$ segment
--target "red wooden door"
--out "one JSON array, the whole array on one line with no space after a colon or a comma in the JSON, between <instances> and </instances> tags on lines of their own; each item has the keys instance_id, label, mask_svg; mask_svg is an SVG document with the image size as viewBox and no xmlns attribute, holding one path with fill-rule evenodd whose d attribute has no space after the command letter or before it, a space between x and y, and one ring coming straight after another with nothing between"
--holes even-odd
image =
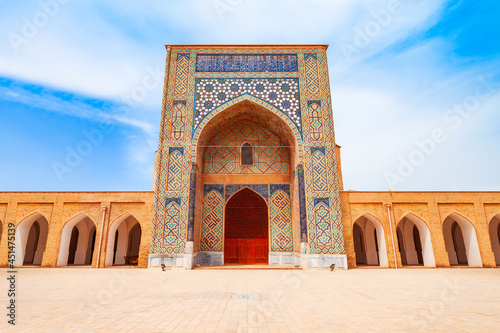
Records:
<instances>
[{"instance_id":1,"label":"red wooden door","mask_svg":"<svg viewBox=\"0 0 500 333\"><path fill-rule=\"evenodd\" d=\"M264 239L260 238L261 239L255 239L255 263L268 263L268 240L269 239L265 238Z\"/></svg>"},{"instance_id":2,"label":"red wooden door","mask_svg":"<svg viewBox=\"0 0 500 333\"><path fill-rule=\"evenodd\" d=\"M251 264L268 263L268 209L265 200L256 193L249 189L245 188L237 193L227 202L225 210L225 239L224 248L225 264Z\"/></svg>"},{"instance_id":3,"label":"red wooden door","mask_svg":"<svg viewBox=\"0 0 500 333\"><path fill-rule=\"evenodd\" d=\"M247 264L254 264L256 263L255 252L255 239L251 239L246 239L247 244L246 263Z\"/></svg>"},{"instance_id":4,"label":"red wooden door","mask_svg":"<svg viewBox=\"0 0 500 333\"><path fill-rule=\"evenodd\" d=\"M226 239L225 244L225 262L228 263L238 263L238 239Z\"/></svg>"},{"instance_id":5,"label":"red wooden door","mask_svg":"<svg viewBox=\"0 0 500 333\"><path fill-rule=\"evenodd\" d=\"M238 243L237 262L239 264L246 264L247 246L246 239L237 239Z\"/></svg>"}]
</instances>

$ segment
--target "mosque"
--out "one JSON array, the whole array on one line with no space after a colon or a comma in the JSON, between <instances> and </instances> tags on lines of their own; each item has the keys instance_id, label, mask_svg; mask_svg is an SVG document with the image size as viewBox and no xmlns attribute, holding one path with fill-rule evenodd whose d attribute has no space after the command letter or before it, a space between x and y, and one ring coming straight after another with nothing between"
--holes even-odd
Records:
<instances>
[{"instance_id":1,"label":"mosque","mask_svg":"<svg viewBox=\"0 0 500 333\"><path fill-rule=\"evenodd\" d=\"M445 267L455 266L496 267L500 264L500 192L368 192L343 190L340 149L335 141L329 79L326 55L328 45L167 45L159 145L156 153L153 191L135 192L0 192L0 265L55 267L78 265L99 268L126 265L142 267L190 269L203 266L240 265L299 267L303 269L354 268L363 265L397 268L408 266Z\"/></svg>"}]
</instances>

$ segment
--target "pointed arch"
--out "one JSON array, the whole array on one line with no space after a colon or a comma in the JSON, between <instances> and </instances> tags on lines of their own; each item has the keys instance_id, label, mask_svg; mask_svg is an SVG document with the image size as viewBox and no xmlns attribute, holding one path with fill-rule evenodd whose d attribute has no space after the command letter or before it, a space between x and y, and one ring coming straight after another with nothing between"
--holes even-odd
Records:
<instances>
[{"instance_id":1,"label":"pointed arch","mask_svg":"<svg viewBox=\"0 0 500 333\"><path fill-rule=\"evenodd\" d=\"M224 207L224 259L225 263L240 264L268 263L269 243L269 208L265 199L258 192L246 187L233 194Z\"/></svg>"},{"instance_id":2,"label":"pointed arch","mask_svg":"<svg viewBox=\"0 0 500 333\"><path fill-rule=\"evenodd\" d=\"M448 254L450 262L450 265L458 265L462 261L460 257L466 257L467 266L482 267L482 263L475 227L469 220L462 215L456 212L452 212L443 220L443 233L445 240L445 244Z\"/></svg>"},{"instance_id":3,"label":"pointed arch","mask_svg":"<svg viewBox=\"0 0 500 333\"><path fill-rule=\"evenodd\" d=\"M232 122L237 117L247 113L255 122L266 124L268 128L275 132L278 136L286 138L288 146L293 146L297 148L297 156L299 161L302 160L303 148L302 137L295 124L291 121L289 117L272 105L266 102L248 94L244 94L219 106L206 116L194 130L192 140L191 161L196 163L198 154L200 156L200 143L204 143L204 139L212 137L213 127L211 124L226 124ZM252 111L256 109L262 112L250 112L243 110L239 110L239 112L230 112L238 108L242 109L246 106ZM269 122L269 118L274 119ZM264 116L259 114L263 112Z\"/></svg>"},{"instance_id":4,"label":"pointed arch","mask_svg":"<svg viewBox=\"0 0 500 333\"><path fill-rule=\"evenodd\" d=\"M254 149L252 145L248 142L245 142L241 145L240 150L240 163L243 167L243 165L248 166L252 166L254 163Z\"/></svg>"},{"instance_id":5,"label":"pointed arch","mask_svg":"<svg viewBox=\"0 0 500 333\"><path fill-rule=\"evenodd\" d=\"M245 189L247 189L253 192L259 196L260 197L267 203L268 198L263 196L263 195L254 189L247 185L244 185L244 186L237 190L229 196L226 196L225 201L225 205L233 197L240 192Z\"/></svg>"},{"instance_id":6,"label":"pointed arch","mask_svg":"<svg viewBox=\"0 0 500 333\"><path fill-rule=\"evenodd\" d=\"M416 214L408 211L399 222L397 226L398 232L398 238L401 257L406 259L407 264L411 265L420 263L427 267L436 267L435 260L432 244L430 232L428 225L425 221ZM414 228L418 228L416 233Z\"/></svg>"},{"instance_id":7,"label":"pointed arch","mask_svg":"<svg viewBox=\"0 0 500 333\"><path fill-rule=\"evenodd\" d=\"M66 222L61 230L57 264L60 267L68 265L70 256L73 259L71 264L80 265L91 265L93 254L93 249L92 244L95 244L94 233L96 229L96 223L89 216L81 212L75 214ZM72 242L72 236L77 229L78 233L78 238ZM71 245L76 246L73 249Z\"/></svg>"},{"instance_id":8,"label":"pointed arch","mask_svg":"<svg viewBox=\"0 0 500 333\"><path fill-rule=\"evenodd\" d=\"M494 253L496 265L500 267L500 213L498 214L492 218L489 224L489 231L492 249Z\"/></svg>"},{"instance_id":9,"label":"pointed arch","mask_svg":"<svg viewBox=\"0 0 500 333\"><path fill-rule=\"evenodd\" d=\"M131 237L130 239L132 229L138 224L140 227L142 236L142 227L139 221L131 212L127 211L116 218L109 226L105 260L105 266L107 267L115 265L123 265L131 262L127 262L130 246ZM140 248L140 239L137 246Z\"/></svg>"},{"instance_id":10,"label":"pointed arch","mask_svg":"<svg viewBox=\"0 0 500 333\"><path fill-rule=\"evenodd\" d=\"M362 261L366 262L367 265L378 265L382 267L387 267L389 266L388 262L387 249L385 242L385 236L382 223L370 213L364 213L358 217L353 224L353 235L354 233L354 227L355 223L359 227L358 232L361 231L360 237L363 241L363 247L364 251L358 251L358 255L362 255L364 259ZM355 244L355 248L358 247L358 249L362 248L361 244Z\"/></svg>"},{"instance_id":11,"label":"pointed arch","mask_svg":"<svg viewBox=\"0 0 500 333\"><path fill-rule=\"evenodd\" d=\"M39 212L37 211L28 215L17 224L15 235L15 247L16 251L15 266L22 266L24 263L36 265L41 265L46 245L49 227L47 219Z\"/></svg>"}]
</instances>

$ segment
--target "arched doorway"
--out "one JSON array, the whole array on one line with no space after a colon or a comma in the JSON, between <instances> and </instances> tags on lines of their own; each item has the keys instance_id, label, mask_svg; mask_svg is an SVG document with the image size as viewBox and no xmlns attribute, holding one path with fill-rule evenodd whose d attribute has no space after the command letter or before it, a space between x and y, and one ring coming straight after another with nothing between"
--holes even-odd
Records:
<instances>
[{"instance_id":1,"label":"arched doorway","mask_svg":"<svg viewBox=\"0 0 500 333\"><path fill-rule=\"evenodd\" d=\"M430 267L435 267L435 262L429 229L426 223L418 217L412 214L407 214L398 224L397 231L398 245L403 265L422 265Z\"/></svg>"},{"instance_id":2,"label":"arched doorway","mask_svg":"<svg viewBox=\"0 0 500 333\"><path fill-rule=\"evenodd\" d=\"M255 192L247 188L244 188L232 196L227 203L225 209L224 255L224 260L226 264L261 264L268 263L269 244L268 215L268 210L266 202L262 197Z\"/></svg>"},{"instance_id":3,"label":"arched doorway","mask_svg":"<svg viewBox=\"0 0 500 333\"><path fill-rule=\"evenodd\" d=\"M95 244L96 228L95 224L89 217L84 214L79 214L68 221L64 226L61 233L61 238L57 263L57 266L78 265L91 265L93 258Z\"/></svg>"},{"instance_id":4,"label":"arched doorway","mask_svg":"<svg viewBox=\"0 0 500 333\"><path fill-rule=\"evenodd\" d=\"M492 249L494 253L496 265L500 267L500 214L499 214L493 218L490 223L489 228L490 237L491 241Z\"/></svg>"},{"instance_id":5,"label":"arched doorway","mask_svg":"<svg viewBox=\"0 0 500 333\"><path fill-rule=\"evenodd\" d=\"M126 213L114 221L111 225L108 232L108 238L105 263L105 266L124 265L134 265L138 264L139 251L140 247L142 231L141 227L137 219L129 213Z\"/></svg>"},{"instance_id":6,"label":"arched doorway","mask_svg":"<svg viewBox=\"0 0 500 333\"><path fill-rule=\"evenodd\" d=\"M297 250L300 243L300 232L292 232L300 228L298 197L298 157L302 157L302 142L286 121L282 119L271 109L248 100L242 100L214 113L205 119L193 136L198 137L196 144L196 160L196 188L195 220L193 236L193 246L195 251L199 248L201 255L197 256L200 264L219 265L226 263L248 263L255 262L272 264L292 264L292 251ZM257 246L257 251L262 251L261 255L246 257L238 256L235 236L225 235L226 213L226 203L231 211L230 197L245 188L255 191L260 196L265 207L266 217L266 242ZM242 244L240 254L244 251Z\"/></svg>"},{"instance_id":7,"label":"arched doorway","mask_svg":"<svg viewBox=\"0 0 500 333\"><path fill-rule=\"evenodd\" d=\"M30 265L41 265L46 245L48 233L48 223L44 216L39 213L35 213L21 221L16 228L15 241L15 247L17 254L15 261L15 266Z\"/></svg>"},{"instance_id":8,"label":"arched doorway","mask_svg":"<svg viewBox=\"0 0 500 333\"><path fill-rule=\"evenodd\" d=\"M365 247L363 231L362 230L358 223L355 223L353 229L353 236L355 249L356 259L356 264L359 265L367 264Z\"/></svg>"},{"instance_id":9,"label":"arched doorway","mask_svg":"<svg viewBox=\"0 0 500 333\"><path fill-rule=\"evenodd\" d=\"M452 213L444 220L443 229L446 249L448 253L449 261L451 266L460 265L464 265L482 267L482 263L477 239L475 229L471 222L456 213Z\"/></svg>"},{"instance_id":10,"label":"arched doorway","mask_svg":"<svg viewBox=\"0 0 500 333\"><path fill-rule=\"evenodd\" d=\"M381 223L369 214L365 214L356 220L353 226L353 237L356 256L356 263L362 265L374 265L384 267L388 267L388 260L385 242L384 231Z\"/></svg>"}]
</instances>

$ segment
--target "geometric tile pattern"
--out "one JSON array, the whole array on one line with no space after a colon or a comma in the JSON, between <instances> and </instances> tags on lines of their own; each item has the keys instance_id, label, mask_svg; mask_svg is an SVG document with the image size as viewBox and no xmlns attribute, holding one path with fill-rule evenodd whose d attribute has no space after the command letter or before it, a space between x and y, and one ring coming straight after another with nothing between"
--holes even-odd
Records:
<instances>
[{"instance_id":1,"label":"geometric tile pattern","mask_svg":"<svg viewBox=\"0 0 500 333\"><path fill-rule=\"evenodd\" d=\"M177 246L178 242L179 229L181 213L180 198L167 198L165 202L165 217L163 233L163 244L167 246Z\"/></svg>"},{"instance_id":2,"label":"geometric tile pattern","mask_svg":"<svg viewBox=\"0 0 500 333\"><path fill-rule=\"evenodd\" d=\"M226 202L237 192L246 187L254 191L260 195L264 200L268 201L268 185L252 184L228 184L230 185L225 185L224 192L225 190L225 202Z\"/></svg>"},{"instance_id":3,"label":"geometric tile pattern","mask_svg":"<svg viewBox=\"0 0 500 333\"><path fill-rule=\"evenodd\" d=\"M311 148L311 152L313 173L313 185L314 191L328 191L327 176L326 160L325 153L325 148L321 148L315 147L316 148Z\"/></svg>"},{"instance_id":4,"label":"geometric tile pattern","mask_svg":"<svg viewBox=\"0 0 500 333\"><path fill-rule=\"evenodd\" d=\"M302 133L297 130L297 128L288 116L272 105L256 97L247 94L243 94L227 103L220 106L206 116L192 134L191 158L192 162L196 161L197 151L197 146L201 133L208 122L212 120L216 116L222 112L228 107L243 101L248 101L258 105L270 111L275 115L282 119L289 127L292 131L297 144L296 149L296 153L299 160L302 160L303 156L303 146Z\"/></svg>"},{"instance_id":5,"label":"geometric tile pattern","mask_svg":"<svg viewBox=\"0 0 500 333\"><path fill-rule=\"evenodd\" d=\"M182 147L170 147L169 150L168 176L167 185L167 189L171 191L175 191L180 190L182 184L183 164L182 166L183 159L183 155L184 151Z\"/></svg>"},{"instance_id":6,"label":"geometric tile pattern","mask_svg":"<svg viewBox=\"0 0 500 333\"><path fill-rule=\"evenodd\" d=\"M289 252L293 250L292 219L291 208L290 189L290 185L275 185L271 184L270 187L270 218L271 240L271 251L276 252Z\"/></svg>"},{"instance_id":7,"label":"geometric tile pattern","mask_svg":"<svg viewBox=\"0 0 500 333\"><path fill-rule=\"evenodd\" d=\"M329 198L315 198L314 201L314 209L315 231L315 238L318 246L332 246L332 234L330 220L330 213Z\"/></svg>"},{"instance_id":8,"label":"geometric tile pattern","mask_svg":"<svg viewBox=\"0 0 500 333\"><path fill-rule=\"evenodd\" d=\"M188 92L188 87L189 67L190 53L178 53L177 56L176 66L175 85L174 84L175 90L175 95L180 96L185 96Z\"/></svg>"},{"instance_id":9,"label":"geometric tile pattern","mask_svg":"<svg viewBox=\"0 0 500 333\"><path fill-rule=\"evenodd\" d=\"M317 96L319 93L319 79L317 61L317 53L304 54L305 64L305 74L307 87L307 91L310 96Z\"/></svg>"},{"instance_id":10,"label":"geometric tile pattern","mask_svg":"<svg viewBox=\"0 0 500 333\"><path fill-rule=\"evenodd\" d=\"M206 174L289 174L289 156L284 142L271 132L253 121L246 120L242 120L224 128L213 137L209 142L204 155L204 168L203 172ZM254 161L253 165L241 165L240 155L242 143L250 143L254 151L253 157Z\"/></svg>"},{"instance_id":11,"label":"geometric tile pattern","mask_svg":"<svg viewBox=\"0 0 500 333\"><path fill-rule=\"evenodd\" d=\"M321 101L308 101L309 117L309 134L312 141L319 141L323 139L323 122L321 108Z\"/></svg>"},{"instance_id":12,"label":"geometric tile pattern","mask_svg":"<svg viewBox=\"0 0 500 333\"><path fill-rule=\"evenodd\" d=\"M300 132L302 132L300 100L298 79L291 78L287 79L277 79L273 78L265 79L251 79L247 78L229 79L203 79L195 79L195 107L193 127L193 133L204 118L219 106L245 93L256 97L272 105L278 109L292 121Z\"/></svg>"},{"instance_id":13,"label":"geometric tile pattern","mask_svg":"<svg viewBox=\"0 0 500 333\"><path fill-rule=\"evenodd\" d=\"M184 139L184 135L186 126L186 115L185 117L186 109L186 101L174 101L173 104L172 116L171 127L170 133L171 133L170 139L178 141Z\"/></svg>"},{"instance_id":14,"label":"geometric tile pattern","mask_svg":"<svg viewBox=\"0 0 500 333\"><path fill-rule=\"evenodd\" d=\"M224 212L223 185L204 185L203 201L202 222L201 249L204 251L222 251L223 237L223 220Z\"/></svg>"},{"instance_id":15,"label":"geometric tile pattern","mask_svg":"<svg viewBox=\"0 0 500 333\"><path fill-rule=\"evenodd\" d=\"M198 54L196 58L196 72L298 72L298 59L297 54L268 54L264 55L258 54Z\"/></svg>"}]
</instances>

